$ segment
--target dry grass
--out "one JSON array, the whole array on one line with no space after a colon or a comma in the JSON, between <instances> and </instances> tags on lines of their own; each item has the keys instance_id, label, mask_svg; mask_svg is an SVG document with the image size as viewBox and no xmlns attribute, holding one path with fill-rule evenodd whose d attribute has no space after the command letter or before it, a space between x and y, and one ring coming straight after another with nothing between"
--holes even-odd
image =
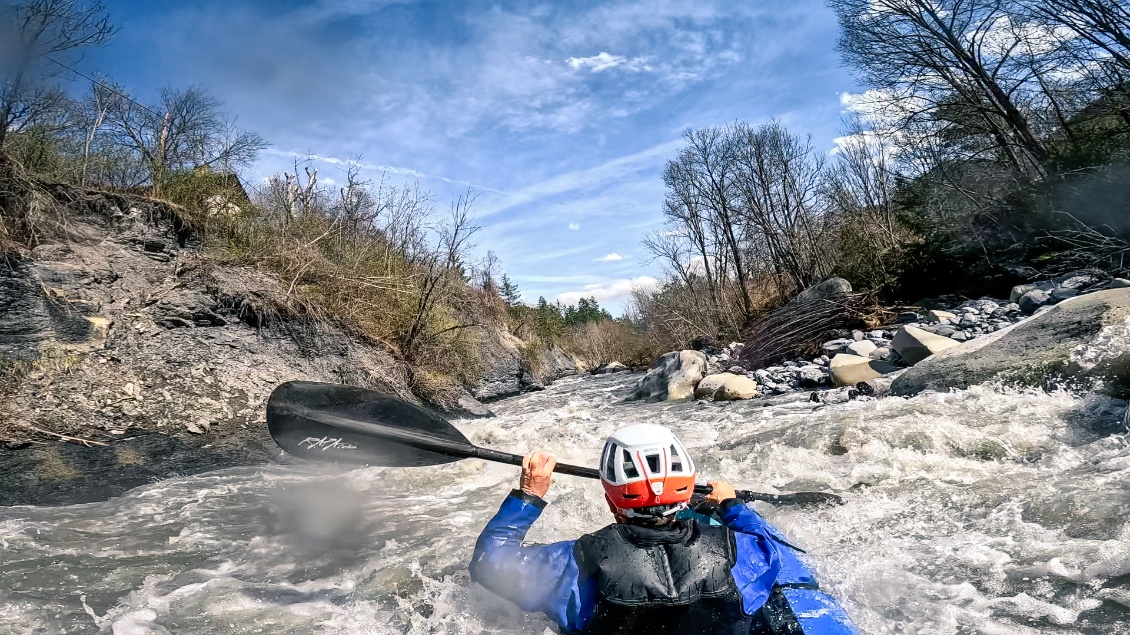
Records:
<instances>
[{"instance_id":1,"label":"dry grass","mask_svg":"<svg viewBox=\"0 0 1130 635\"><path fill-rule=\"evenodd\" d=\"M477 380L481 372L474 328L497 321L504 313L499 300L470 287L461 279L451 279L442 298L424 316L423 336L409 346L406 339L420 313L420 302L429 272L390 242L382 232L348 223L327 213L306 213L292 218L282 217L244 200L239 206L231 202L220 209L206 202L221 197L229 201L239 199L223 189L225 183L205 174L196 180L185 178L165 190L176 203L185 206L187 223L204 239L205 253L215 262L256 267L278 280L278 288L267 294L259 293L263 305L253 309L262 315L298 318L344 326L411 365L411 386L416 395L443 402L463 385Z\"/></svg>"}]
</instances>

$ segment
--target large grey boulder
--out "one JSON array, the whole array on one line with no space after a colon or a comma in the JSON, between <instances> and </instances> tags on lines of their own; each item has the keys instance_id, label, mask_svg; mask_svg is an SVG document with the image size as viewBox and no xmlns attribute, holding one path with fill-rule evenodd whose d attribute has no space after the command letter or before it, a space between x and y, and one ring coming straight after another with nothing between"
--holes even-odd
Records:
<instances>
[{"instance_id":1,"label":"large grey boulder","mask_svg":"<svg viewBox=\"0 0 1130 635\"><path fill-rule=\"evenodd\" d=\"M800 304L825 299L832 299L852 294L853 290L850 283L845 279L837 277L833 277L823 281L803 291L792 300L792 303Z\"/></svg>"},{"instance_id":2,"label":"large grey boulder","mask_svg":"<svg viewBox=\"0 0 1130 635\"><path fill-rule=\"evenodd\" d=\"M904 326L898 331L892 340L892 348L905 360L910 364L916 364L930 356L955 346L959 345L959 343L947 337L928 332L922 329L910 326Z\"/></svg>"},{"instance_id":3,"label":"large grey boulder","mask_svg":"<svg viewBox=\"0 0 1130 635\"><path fill-rule=\"evenodd\" d=\"M700 351L684 350L670 352L657 358L645 376L637 382L635 392L627 399L649 401L673 401L693 398L695 386L704 378L707 366L707 356Z\"/></svg>"},{"instance_id":4,"label":"large grey boulder","mask_svg":"<svg viewBox=\"0 0 1130 635\"><path fill-rule=\"evenodd\" d=\"M911 368L893 383L892 392L897 395L912 395L925 390L963 389L993 380L1015 385L1048 387L1066 385L1095 389L1118 398L1130 398L1130 289L1113 289L1069 299L1034 317L963 345L939 353Z\"/></svg>"},{"instance_id":5,"label":"large grey boulder","mask_svg":"<svg viewBox=\"0 0 1130 635\"><path fill-rule=\"evenodd\" d=\"M887 362L849 354L840 354L830 361L830 370L834 383L838 386L854 386L859 383L875 379L883 375L901 370L901 368Z\"/></svg>"},{"instance_id":6,"label":"large grey boulder","mask_svg":"<svg viewBox=\"0 0 1130 635\"><path fill-rule=\"evenodd\" d=\"M749 399L758 396L758 384L747 376L728 373L720 373L707 376L701 380L695 388L694 395L696 399L704 399L711 398L716 401L737 400Z\"/></svg>"}]
</instances>

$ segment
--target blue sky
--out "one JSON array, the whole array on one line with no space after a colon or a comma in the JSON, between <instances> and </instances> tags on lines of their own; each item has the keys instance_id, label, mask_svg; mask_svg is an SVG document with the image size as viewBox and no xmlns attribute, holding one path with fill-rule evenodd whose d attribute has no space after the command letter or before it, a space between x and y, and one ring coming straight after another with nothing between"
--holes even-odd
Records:
<instances>
[{"instance_id":1,"label":"blue sky","mask_svg":"<svg viewBox=\"0 0 1130 635\"><path fill-rule=\"evenodd\" d=\"M594 295L616 313L632 283L660 277L658 265L647 264L640 240L661 223L663 165L678 151L682 130L743 120L758 124L775 117L797 132L811 133L818 147L831 149L843 116L840 93L861 91L836 54L837 21L821 0L554 2L420 2L388 0L197 0L193 2L106 0L108 11L120 30L108 46L85 56L83 69L101 71L148 100L163 86L199 85L223 100L242 127L261 133L272 145L247 177L251 181L291 167L295 155L313 154L343 160L361 154L373 179L416 180L436 197L439 211L470 185L477 194L478 252L494 251L529 303L541 296L571 302L581 295ZM330 161L319 163L320 177L343 179L343 165Z\"/></svg>"}]
</instances>

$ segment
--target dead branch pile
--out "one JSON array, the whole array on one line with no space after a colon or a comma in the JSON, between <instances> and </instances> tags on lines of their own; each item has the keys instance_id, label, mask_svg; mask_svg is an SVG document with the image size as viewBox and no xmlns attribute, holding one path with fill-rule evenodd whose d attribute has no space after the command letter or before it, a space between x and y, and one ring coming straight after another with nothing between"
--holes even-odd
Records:
<instances>
[{"instance_id":1,"label":"dead branch pile","mask_svg":"<svg viewBox=\"0 0 1130 635\"><path fill-rule=\"evenodd\" d=\"M802 302L794 302L768 312L753 322L747 329L746 343L737 361L742 366L749 369L763 368L784 360L813 355L834 330L848 328L862 324L870 313L870 302L865 294L848 294L830 298L823 298Z\"/></svg>"}]
</instances>

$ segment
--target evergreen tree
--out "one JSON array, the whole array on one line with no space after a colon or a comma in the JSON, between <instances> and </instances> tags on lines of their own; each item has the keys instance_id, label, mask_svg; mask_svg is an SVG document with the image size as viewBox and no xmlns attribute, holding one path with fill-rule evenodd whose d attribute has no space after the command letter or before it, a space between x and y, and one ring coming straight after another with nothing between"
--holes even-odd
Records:
<instances>
[{"instance_id":1,"label":"evergreen tree","mask_svg":"<svg viewBox=\"0 0 1130 635\"><path fill-rule=\"evenodd\" d=\"M521 304L521 292L517 285L512 282L506 274L503 274L501 286L499 290L500 295L506 304L510 307L515 307Z\"/></svg>"}]
</instances>

